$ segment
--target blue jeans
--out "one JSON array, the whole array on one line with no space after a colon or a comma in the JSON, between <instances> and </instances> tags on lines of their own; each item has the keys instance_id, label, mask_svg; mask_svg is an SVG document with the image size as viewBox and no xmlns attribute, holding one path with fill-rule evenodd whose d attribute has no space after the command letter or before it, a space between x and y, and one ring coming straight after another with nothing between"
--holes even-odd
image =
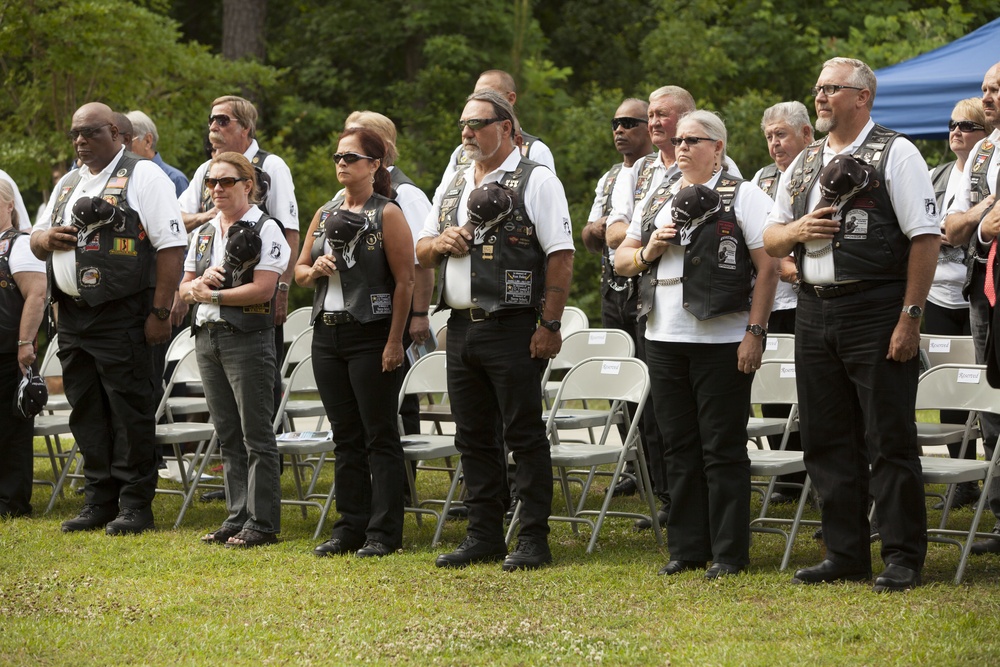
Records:
<instances>
[{"instance_id":1,"label":"blue jeans","mask_svg":"<svg viewBox=\"0 0 1000 667\"><path fill-rule=\"evenodd\" d=\"M246 528L265 533L280 532L280 502L281 498L279 457L272 424L274 407L272 391L276 361L273 332L271 328L248 332L234 332L219 328L210 329L202 328L196 335L196 352L208 407L219 438L224 467L224 478L229 516L223 525L228 528L239 530Z\"/></svg>"},{"instance_id":2,"label":"blue jeans","mask_svg":"<svg viewBox=\"0 0 1000 667\"><path fill-rule=\"evenodd\" d=\"M796 379L800 409L800 425L806 468L822 501L823 533L829 559L853 570L871 570L870 529L867 516L869 488L875 500L884 563L921 570L926 552L926 511L914 416L919 357L902 363L886 359L892 334L899 319L906 283L898 281L850 295L821 299L805 289L799 294L795 336Z\"/></svg>"},{"instance_id":3,"label":"blue jeans","mask_svg":"<svg viewBox=\"0 0 1000 667\"><path fill-rule=\"evenodd\" d=\"M397 401L402 371L397 369L387 373L382 371L382 354L391 328L388 319L365 324L354 322L329 326L317 319L312 342L312 361L320 396L332 426L335 452L336 509L340 516L333 526L332 537L342 540L350 548L360 548L366 540L376 540L396 550L402 543L405 483L404 462L397 421Z\"/></svg>"}]
</instances>

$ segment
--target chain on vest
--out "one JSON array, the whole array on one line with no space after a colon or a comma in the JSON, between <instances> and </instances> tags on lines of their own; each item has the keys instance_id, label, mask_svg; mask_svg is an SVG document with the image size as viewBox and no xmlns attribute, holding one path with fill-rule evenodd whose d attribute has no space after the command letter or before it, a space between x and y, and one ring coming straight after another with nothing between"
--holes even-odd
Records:
<instances>
[{"instance_id":1,"label":"chain on vest","mask_svg":"<svg viewBox=\"0 0 1000 667\"><path fill-rule=\"evenodd\" d=\"M13 274L9 262L14 243L21 236L25 237L24 243L28 242L27 238L29 235L12 228L0 234L0 353L16 353L18 349L19 330L22 312L25 301L13 278Z\"/></svg>"},{"instance_id":2,"label":"chain on vest","mask_svg":"<svg viewBox=\"0 0 1000 667\"><path fill-rule=\"evenodd\" d=\"M762 169L755 184L762 189L772 200L776 198L777 189L781 174L776 164L772 163Z\"/></svg>"},{"instance_id":3,"label":"chain on vest","mask_svg":"<svg viewBox=\"0 0 1000 667\"><path fill-rule=\"evenodd\" d=\"M851 155L872 166L876 172L876 176L865 190L854 196L843 208L843 223L831 242L834 260L834 282L861 280L879 280L892 281L905 280L910 246L909 240L900 228L886 185L884 163L892 144L900 134L875 123L873 128ZM822 155L827 139L825 138L807 146L791 165L792 175L788 182L793 221L807 214L808 194L814 186L822 169ZM801 268L806 246L800 243L794 251L797 264Z\"/></svg>"},{"instance_id":4,"label":"chain on vest","mask_svg":"<svg viewBox=\"0 0 1000 667\"><path fill-rule=\"evenodd\" d=\"M139 213L130 207L127 200L128 190L136 164L145 159L125 150L114 174L108 180L100 197L121 211L122 224L102 226L85 239L80 239L76 248L76 280L81 299L91 307L136 294L155 286L155 252L140 219ZM80 179L79 170L73 170L64 182L52 214L51 223L53 227L62 225L67 204ZM52 272L52 256L47 261L49 284L54 293L58 291ZM174 231L179 233L179 222L173 222L178 226Z\"/></svg>"},{"instance_id":5,"label":"chain on vest","mask_svg":"<svg viewBox=\"0 0 1000 667\"><path fill-rule=\"evenodd\" d=\"M263 169L263 164L267 157L272 154L260 148L250 161L255 170L258 193L260 201L257 205L265 214L269 213L267 206L271 183L270 176ZM213 208L214 204L211 196L212 191L203 180L202 195L200 206L200 212L205 212ZM276 218L275 220L283 230L283 226ZM208 178L208 169L205 170L205 178Z\"/></svg>"},{"instance_id":6,"label":"chain on vest","mask_svg":"<svg viewBox=\"0 0 1000 667\"><path fill-rule=\"evenodd\" d=\"M690 243L684 247L683 275L678 277L683 291L683 307L700 321L732 313L749 310L754 268L741 229L736 218L733 203L743 180L722 172L714 189L719 194L722 205L721 213L715 221L701 225L693 232ZM659 212L674 195L671 187L679 175L660 186L644 207L641 230L643 247L648 243L655 228L655 220ZM639 294L638 317L647 316L653 306L657 286L657 271L662 254L644 271L639 274Z\"/></svg>"},{"instance_id":7,"label":"chain on vest","mask_svg":"<svg viewBox=\"0 0 1000 667\"><path fill-rule=\"evenodd\" d=\"M367 226L363 229L356 248L356 264L348 270L339 272L345 309L360 322L365 323L391 318L395 283L385 255L383 233L383 211L390 200L374 192L362 209L362 213L368 220ZM326 222L332 212L342 206L345 197L342 193L322 207L317 228L313 233L311 259L313 263L324 253L324 244L326 240ZM323 311L330 280L325 277L317 280L314 296L311 320L314 324Z\"/></svg>"},{"instance_id":8,"label":"chain on vest","mask_svg":"<svg viewBox=\"0 0 1000 667\"><path fill-rule=\"evenodd\" d=\"M514 170L503 174L499 180L501 184L515 191L516 207L482 244L471 244L470 249L471 270L470 274L472 301L478 307L491 312L504 308L536 308L541 305L545 278L546 256L538 241L535 226L528 216L524 201L528 182L533 171L539 164L522 158ZM458 207L461 202L469 169L462 169L457 172L442 198L439 219L439 233L456 224ZM439 308L451 307L444 302L446 270L449 257L445 256L441 268L437 304Z\"/></svg>"}]
</instances>

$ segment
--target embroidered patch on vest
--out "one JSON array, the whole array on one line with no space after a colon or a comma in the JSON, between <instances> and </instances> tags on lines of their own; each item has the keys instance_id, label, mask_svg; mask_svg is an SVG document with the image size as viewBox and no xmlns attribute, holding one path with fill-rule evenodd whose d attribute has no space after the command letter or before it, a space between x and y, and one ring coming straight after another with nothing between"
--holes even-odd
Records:
<instances>
[{"instance_id":1,"label":"embroidered patch on vest","mask_svg":"<svg viewBox=\"0 0 1000 667\"><path fill-rule=\"evenodd\" d=\"M505 270L505 286L504 303L508 304L523 305L530 305L531 301L532 285L532 272L523 270Z\"/></svg>"},{"instance_id":2,"label":"embroidered patch on vest","mask_svg":"<svg viewBox=\"0 0 1000 667\"><path fill-rule=\"evenodd\" d=\"M112 247L109 251L109 254L114 255L133 256L137 256L137 252L134 238L124 237L114 237Z\"/></svg>"},{"instance_id":3,"label":"embroidered patch on vest","mask_svg":"<svg viewBox=\"0 0 1000 667\"><path fill-rule=\"evenodd\" d=\"M848 211L844 218L845 231L844 238L851 240L862 240L867 238L869 223L869 215L867 211L853 209Z\"/></svg>"}]
</instances>

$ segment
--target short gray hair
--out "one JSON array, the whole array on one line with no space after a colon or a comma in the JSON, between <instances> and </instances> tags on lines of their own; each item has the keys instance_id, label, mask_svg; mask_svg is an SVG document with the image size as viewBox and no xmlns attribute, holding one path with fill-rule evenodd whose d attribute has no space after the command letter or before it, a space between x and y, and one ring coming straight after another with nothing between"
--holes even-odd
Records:
<instances>
[{"instance_id":1,"label":"short gray hair","mask_svg":"<svg viewBox=\"0 0 1000 667\"><path fill-rule=\"evenodd\" d=\"M766 132L766 126L774 123L783 121L792 127L798 129L804 127L808 127L812 136L813 129L808 111L804 104L798 101L791 101L776 104L766 109L763 114L761 124L761 130Z\"/></svg>"},{"instance_id":2,"label":"short gray hair","mask_svg":"<svg viewBox=\"0 0 1000 667\"><path fill-rule=\"evenodd\" d=\"M868 65L862 61L857 59L842 57L835 57L828 60L823 64L823 68L846 65L852 68L847 83L869 91L871 95L868 101L867 108L871 110L875 98L877 85L877 79L874 73Z\"/></svg>"},{"instance_id":3,"label":"short gray hair","mask_svg":"<svg viewBox=\"0 0 1000 667\"><path fill-rule=\"evenodd\" d=\"M671 97L674 101L676 110L679 116L695 111L696 105L693 96L685 89L681 87L672 85L667 85L659 88L650 93L649 98L650 103L659 98L664 97Z\"/></svg>"},{"instance_id":4,"label":"short gray hair","mask_svg":"<svg viewBox=\"0 0 1000 667\"><path fill-rule=\"evenodd\" d=\"M714 112L706 110L695 110L680 117L678 121L678 127L681 122L688 121L697 122L704 130L706 135L714 141L723 141L723 146L720 161L724 162L726 158L727 138L727 131L723 120Z\"/></svg>"},{"instance_id":5,"label":"short gray hair","mask_svg":"<svg viewBox=\"0 0 1000 667\"><path fill-rule=\"evenodd\" d=\"M158 132L155 124L148 115L141 111L137 110L126 112L126 117L131 121L133 128L135 137L145 137L146 134L151 134L153 139L152 149L155 153L158 142Z\"/></svg>"},{"instance_id":6,"label":"short gray hair","mask_svg":"<svg viewBox=\"0 0 1000 667\"><path fill-rule=\"evenodd\" d=\"M482 90L474 92L468 96L467 101L485 101L489 103L493 106L495 115L502 120L507 120L511 122L511 131L510 138L513 142L516 131L519 126L512 106L505 96L495 90L489 89L482 89Z\"/></svg>"}]
</instances>

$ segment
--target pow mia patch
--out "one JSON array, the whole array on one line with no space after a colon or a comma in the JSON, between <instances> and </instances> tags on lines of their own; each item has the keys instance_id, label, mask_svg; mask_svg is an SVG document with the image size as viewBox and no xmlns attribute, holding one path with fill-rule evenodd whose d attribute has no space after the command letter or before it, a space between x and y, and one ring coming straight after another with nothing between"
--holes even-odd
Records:
<instances>
[{"instance_id":1,"label":"pow mia patch","mask_svg":"<svg viewBox=\"0 0 1000 667\"><path fill-rule=\"evenodd\" d=\"M855 209L852 209L845 215L844 220L845 239L856 240L862 240L867 238L869 223L869 215L867 211Z\"/></svg>"},{"instance_id":2,"label":"pow mia patch","mask_svg":"<svg viewBox=\"0 0 1000 667\"><path fill-rule=\"evenodd\" d=\"M279 259L281 256L281 245L277 242L272 242L271 248L269 252L269 256L274 259Z\"/></svg>"},{"instance_id":3,"label":"pow mia patch","mask_svg":"<svg viewBox=\"0 0 1000 667\"><path fill-rule=\"evenodd\" d=\"M737 243L736 239L730 236L726 236L720 239L718 250L718 267L722 269L731 270L735 271L736 267Z\"/></svg>"},{"instance_id":4,"label":"pow mia patch","mask_svg":"<svg viewBox=\"0 0 1000 667\"><path fill-rule=\"evenodd\" d=\"M936 219L937 217L937 208L936 199L931 198L929 199L925 199L924 203L926 212L929 217Z\"/></svg>"}]
</instances>

